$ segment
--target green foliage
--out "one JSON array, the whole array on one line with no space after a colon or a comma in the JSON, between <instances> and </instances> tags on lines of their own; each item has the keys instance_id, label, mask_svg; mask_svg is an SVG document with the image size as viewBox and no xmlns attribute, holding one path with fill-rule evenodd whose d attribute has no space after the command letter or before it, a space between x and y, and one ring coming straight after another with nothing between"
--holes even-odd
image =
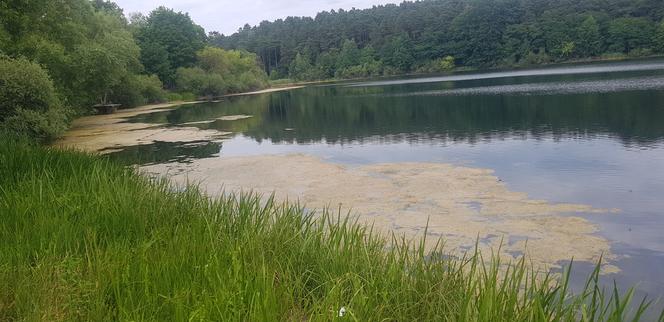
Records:
<instances>
[{"instance_id":1,"label":"green foliage","mask_svg":"<svg viewBox=\"0 0 664 322\"><path fill-rule=\"evenodd\" d=\"M196 95L192 93L187 92L179 93L172 92L168 92L166 95L167 101L171 102L184 101L193 101L197 99Z\"/></svg>"},{"instance_id":2,"label":"green foliage","mask_svg":"<svg viewBox=\"0 0 664 322\"><path fill-rule=\"evenodd\" d=\"M43 66L51 77L66 109L72 109L77 112L86 112L91 105L118 99L123 103L144 101L147 97L134 97L142 91L127 85L137 78L143 69L139 59L140 50L128 26L122 10L113 2L101 0L90 1L84 0L76 0L59 2L39 0L31 2L15 1L2 12L4 27L0 25L0 30L6 30L10 42L3 51L13 57L25 57ZM136 103L131 103L124 106L130 106Z\"/></svg>"},{"instance_id":3,"label":"green foliage","mask_svg":"<svg viewBox=\"0 0 664 322\"><path fill-rule=\"evenodd\" d=\"M434 247L431 253L424 250L425 242L411 244L396 236L386 239L347 218L324 211L313 214L296 205L276 203L273 199L250 195L228 195L214 199L204 196L193 186L175 189L163 181L153 181L135 174L128 168L101 158L78 153L35 147L2 135L0 142L0 232L0 320L161 321L165 320L240 321L326 321L337 319L341 306L347 310L344 319L368 321L619 321L634 317L637 321L649 303L633 303L633 289L622 293L614 288L604 291L599 278L599 264L577 296L569 292L569 269L559 278L532 269L525 259L512 263L501 262L499 257L484 257L472 252L460 259L446 255L440 247Z\"/></svg>"},{"instance_id":4,"label":"green foliage","mask_svg":"<svg viewBox=\"0 0 664 322\"><path fill-rule=\"evenodd\" d=\"M310 80L315 79L315 75L313 72L313 66L308 58L304 55L297 53L295 59L291 62L290 71L290 75L293 79L302 80Z\"/></svg>"},{"instance_id":5,"label":"green foliage","mask_svg":"<svg viewBox=\"0 0 664 322\"><path fill-rule=\"evenodd\" d=\"M625 18L619 18L610 22L608 29L608 37L607 41L609 50L615 52L629 53L631 50L642 48L651 48L653 45L653 41L655 34L655 25L650 21L644 18L639 18L627 17Z\"/></svg>"},{"instance_id":6,"label":"green foliage","mask_svg":"<svg viewBox=\"0 0 664 322\"><path fill-rule=\"evenodd\" d=\"M455 68L455 61L454 57L450 56L445 56L445 57L433 60L424 64L415 70L419 73L436 73L449 72Z\"/></svg>"},{"instance_id":7,"label":"green foliage","mask_svg":"<svg viewBox=\"0 0 664 322\"><path fill-rule=\"evenodd\" d=\"M433 61L447 55L455 57L455 68L473 68L528 65L575 60L615 53L638 55L664 53L664 35L664 27L657 27L664 17L664 8L658 0L607 2L588 0L575 1L555 0L550 1L486 0L460 0L456 1L427 1L405 2L398 5L375 6L369 9L360 10L321 12L313 18L301 17L266 22L254 27L247 25L231 36L211 34L210 43L228 49L244 49L256 53L260 58L266 71L277 74L276 78L288 76L300 79L323 79L337 77L362 77L376 74L385 75L411 72L441 72ZM366 48L375 48L374 63L364 62L357 54Z\"/></svg>"},{"instance_id":8,"label":"green foliage","mask_svg":"<svg viewBox=\"0 0 664 322\"><path fill-rule=\"evenodd\" d=\"M64 131L67 123L67 114L57 96L53 83L45 70L38 65L24 58L12 59L0 57L0 127L43 141L51 140Z\"/></svg>"},{"instance_id":9,"label":"green foliage","mask_svg":"<svg viewBox=\"0 0 664 322\"><path fill-rule=\"evenodd\" d=\"M222 76L218 74L206 72L206 71L199 67L193 67L191 68L180 68L177 70L176 83L176 88L180 91L184 91L194 93L199 96L219 96L226 93L227 87Z\"/></svg>"},{"instance_id":10,"label":"green foliage","mask_svg":"<svg viewBox=\"0 0 664 322\"><path fill-rule=\"evenodd\" d=\"M8 51L9 43L10 45L10 36L5 30L1 24L0 27L0 54L1 54Z\"/></svg>"},{"instance_id":11,"label":"green foliage","mask_svg":"<svg viewBox=\"0 0 664 322\"><path fill-rule=\"evenodd\" d=\"M163 7L159 7L151 12L145 20L136 20L135 34L141 49L141 61L148 73L158 75L164 84L172 88L175 82L175 74L178 68L195 66L197 52L204 48L206 40L205 32L203 28L195 24L187 14Z\"/></svg>"},{"instance_id":12,"label":"green foliage","mask_svg":"<svg viewBox=\"0 0 664 322\"><path fill-rule=\"evenodd\" d=\"M163 102L167 101L166 91L164 90L161 82L156 75L137 75L129 74L118 83L112 90L112 94L110 97L110 101L120 104L126 108L138 106L146 104Z\"/></svg>"},{"instance_id":13,"label":"green foliage","mask_svg":"<svg viewBox=\"0 0 664 322\"><path fill-rule=\"evenodd\" d=\"M262 70L255 55L245 51L239 51L233 50L229 51L218 48L208 47L197 53L197 66L190 68L178 68L176 78L176 88L181 91L194 93L199 96L211 97L263 88L267 86L267 76Z\"/></svg>"},{"instance_id":14,"label":"green foliage","mask_svg":"<svg viewBox=\"0 0 664 322\"><path fill-rule=\"evenodd\" d=\"M56 106L44 112L40 112L21 108L18 108L12 116L6 118L4 122L0 123L0 129L16 134L27 137L38 142L45 143L49 143L66 131L70 116L70 111L58 106Z\"/></svg>"},{"instance_id":15,"label":"green foliage","mask_svg":"<svg viewBox=\"0 0 664 322\"><path fill-rule=\"evenodd\" d=\"M145 100L146 103L158 103L166 101L166 93L163 88L163 85L159 78L155 75L136 75L137 82L137 86L140 90L142 96Z\"/></svg>"},{"instance_id":16,"label":"green foliage","mask_svg":"<svg viewBox=\"0 0 664 322\"><path fill-rule=\"evenodd\" d=\"M339 54L337 58L337 68L341 69L348 68L352 66L357 65L360 61L360 51L357 46L356 42L353 40L345 40L342 45Z\"/></svg>"},{"instance_id":17,"label":"green foliage","mask_svg":"<svg viewBox=\"0 0 664 322\"><path fill-rule=\"evenodd\" d=\"M395 68L401 71L409 71L411 66L414 62L414 58L410 50L412 48L407 37L402 35L390 39L386 45L382 49L382 55L384 58L386 64Z\"/></svg>"},{"instance_id":18,"label":"green foliage","mask_svg":"<svg viewBox=\"0 0 664 322\"><path fill-rule=\"evenodd\" d=\"M595 56L599 54L601 50L601 37L600 33L599 26L595 19L591 14L583 22L578 29L577 34L578 35L576 44L577 50L580 56L585 57Z\"/></svg>"},{"instance_id":19,"label":"green foliage","mask_svg":"<svg viewBox=\"0 0 664 322\"><path fill-rule=\"evenodd\" d=\"M656 32L654 40L654 49L658 52L664 52L664 19L659 25Z\"/></svg>"},{"instance_id":20,"label":"green foliage","mask_svg":"<svg viewBox=\"0 0 664 322\"><path fill-rule=\"evenodd\" d=\"M133 70L137 69L139 50L129 32L117 33L104 34L97 42L90 42L77 47L74 53L71 67L75 72L74 87L81 97L88 97L81 104L97 102L98 103L107 103L112 91L120 82L129 77Z\"/></svg>"}]
</instances>

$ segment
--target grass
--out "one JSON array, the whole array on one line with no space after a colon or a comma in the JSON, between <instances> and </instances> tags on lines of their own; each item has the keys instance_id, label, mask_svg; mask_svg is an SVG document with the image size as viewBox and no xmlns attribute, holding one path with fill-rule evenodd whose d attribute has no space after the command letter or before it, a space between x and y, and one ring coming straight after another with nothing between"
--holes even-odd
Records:
<instances>
[{"instance_id":1,"label":"grass","mask_svg":"<svg viewBox=\"0 0 664 322\"><path fill-rule=\"evenodd\" d=\"M399 238L384 239L372 233L371 229L330 213L306 214L299 205L279 203L248 194L211 199L202 196L194 186L176 190L166 182L150 180L108 160L80 153L47 149L4 138L0 143L0 321L126 320L145 321L325 321L333 320L372 321L618 321L630 318L638 319L649 304L644 301L631 304L633 291L620 293L614 288L606 292L599 287L599 269L591 275L583 292L573 296L568 290L569 273L559 278L531 269L524 259L512 264L483 260L477 252L460 259L443 256L439 247L434 253L425 253L423 243L410 244ZM340 307L345 307L346 315L339 317Z\"/></svg>"}]
</instances>

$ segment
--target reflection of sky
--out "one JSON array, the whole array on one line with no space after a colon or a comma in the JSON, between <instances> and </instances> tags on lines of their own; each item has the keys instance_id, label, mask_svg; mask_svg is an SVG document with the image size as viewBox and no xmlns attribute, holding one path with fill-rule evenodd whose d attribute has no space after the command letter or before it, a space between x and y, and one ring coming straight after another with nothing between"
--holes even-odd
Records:
<instances>
[{"instance_id":1,"label":"reflection of sky","mask_svg":"<svg viewBox=\"0 0 664 322\"><path fill-rule=\"evenodd\" d=\"M618 208L622 210L619 214L591 215L592 220L602 225L602 234L614 241L620 242L635 248L644 248L664 253L664 213L664 145L649 149L626 148L622 143L607 137L600 137L590 140L565 139L556 141L549 139L540 140L516 139L493 140L489 143L448 143L444 146L433 143L372 143L339 145L322 143L302 145L292 144L273 144L268 139L260 143L241 135L224 142L220 157L281 153L305 153L321 157L329 161L353 165L358 164L390 162L452 162L457 164L494 169L496 175L508 184L512 190L528 192L531 197L558 202L583 203L598 208Z\"/></svg>"}]
</instances>

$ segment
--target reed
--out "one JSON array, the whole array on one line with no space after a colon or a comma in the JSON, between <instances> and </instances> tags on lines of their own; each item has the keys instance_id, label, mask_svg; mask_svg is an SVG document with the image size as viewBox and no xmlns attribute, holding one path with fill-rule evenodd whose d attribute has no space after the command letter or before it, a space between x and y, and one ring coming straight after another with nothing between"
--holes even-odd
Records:
<instances>
[{"instance_id":1,"label":"reed","mask_svg":"<svg viewBox=\"0 0 664 322\"><path fill-rule=\"evenodd\" d=\"M650 304L645 300L633 303L633 291L619 292L615 287L606 291L599 284L599 268L594 271L581 293L571 294L569 290L569 269L561 277L532 269L525 258L513 263L501 263L497 257L486 259L476 251L459 258L445 256L441 246L425 252L424 242L412 244L396 236L385 238L343 216L326 211L307 213L300 205L280 202L252 194L231 194L215 199L205 197L195 186L175 188L167 182L147 178L104 158L71 151L62 151L31 145L21 140L4 138L0 144L0 320L53 321L73 320L198 321L326 321L330 320L375 321L605 321L638 320Z\"/></svg>"}]
</instances>

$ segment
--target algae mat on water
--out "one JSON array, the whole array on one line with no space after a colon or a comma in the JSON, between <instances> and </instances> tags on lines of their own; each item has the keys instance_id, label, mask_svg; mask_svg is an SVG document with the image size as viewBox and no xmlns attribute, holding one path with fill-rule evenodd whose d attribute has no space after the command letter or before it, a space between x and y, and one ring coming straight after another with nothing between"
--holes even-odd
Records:
<instances>
[{"instance_id":1,"label":"algae mat on water","mask_svg":"<svg viewBox=\"0 0 664 322\"><path fill-rule=\"evenodd\" d=\"M554 267L573 258L579 261L597 262L602 254L605 259L612 259L609 241L594 234L597 230L594 224L583 218L571 215L575 213L608 213L612 211L576 204L558 204L531 199L524 193L511 191L490 170L456 166L440 163L392 163L350 167L327 162L307 155L293 154L222 158L197 159L189 163L168 163L142 167L143 171L158 176L165 176L179 183L197 183L212 196L223 192L254 191L269 195L274 192L279 200L296 200L310 208L329 208L349 212L362 222L373 226L384 233L396 232L411 239L422 237L426 227L431 241L443 238L448 249L460 253L473 247L477 240L483 252L498 251L506 259L515 259L517 255L525 252L535 265ZM605 264L603 272L617 271L617 267Z\"/></svg>"}]
</instances>

